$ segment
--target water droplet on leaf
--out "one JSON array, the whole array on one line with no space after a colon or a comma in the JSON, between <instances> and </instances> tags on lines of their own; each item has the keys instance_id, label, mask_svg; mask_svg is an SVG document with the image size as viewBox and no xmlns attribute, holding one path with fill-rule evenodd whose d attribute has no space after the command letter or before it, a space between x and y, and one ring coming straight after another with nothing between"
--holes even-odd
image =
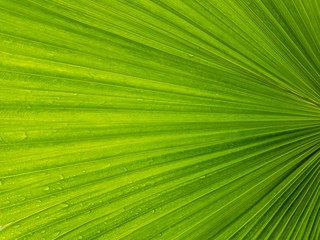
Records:
<instances>
[{"instance_id":1,"label":"water droplet on leaf","mask_svg":"<svg viewBox=\"0 0 320 240\"><path fill-rule=\"evenodd\" d=\"M57 231L52 235L55 237L59 236L61 232L62 231Z\"/></svg>"},{"instance_id":2,"label":"water droplet on leaf","mask_svg":"<svg viewBox=\"0 0 320 240\"><path fill-rule=\"evenodd\" d=\"M60 205L64 208L69 207L69 204L65 203L63 203Z\"/></svg>"}]
</instances>

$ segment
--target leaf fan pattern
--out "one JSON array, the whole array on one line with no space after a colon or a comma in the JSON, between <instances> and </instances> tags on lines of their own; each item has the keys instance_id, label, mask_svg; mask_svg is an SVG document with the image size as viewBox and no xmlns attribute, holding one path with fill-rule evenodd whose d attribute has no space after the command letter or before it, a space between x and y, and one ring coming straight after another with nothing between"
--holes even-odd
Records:
<instances>
[{"instance_id":1,"label":"leaf fan pattern","mask_svg":"<svg viewBox=\"0 0 320 240\"><path fill-rule=\"evenodd\" d=\"M49 0L0 0L0 239L111 239L182 239L257 239L320 240L320 10L320 2L315 0Z\"/></svg>"}]
</instances>

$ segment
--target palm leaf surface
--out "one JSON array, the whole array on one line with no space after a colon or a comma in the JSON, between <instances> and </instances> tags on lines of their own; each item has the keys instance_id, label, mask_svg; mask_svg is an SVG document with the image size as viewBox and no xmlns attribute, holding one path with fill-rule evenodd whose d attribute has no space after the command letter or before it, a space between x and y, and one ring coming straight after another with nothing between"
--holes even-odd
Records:
<instances>
[{"instance_id":1,"label":"palm leaf surface","mask_svg":"<svg viewBox=\"0 0 320 240\"><path fill-rule=\"evenodd\" d=\"M319 239L320 109L320 53L320 8L317 0L222 0L166 0L162 1L132 0L103 1L89 0L28 0L22 1L0 0L0 102L1 106L0 197L0 239L288 239Z\"/></svg>"}]
</instances>

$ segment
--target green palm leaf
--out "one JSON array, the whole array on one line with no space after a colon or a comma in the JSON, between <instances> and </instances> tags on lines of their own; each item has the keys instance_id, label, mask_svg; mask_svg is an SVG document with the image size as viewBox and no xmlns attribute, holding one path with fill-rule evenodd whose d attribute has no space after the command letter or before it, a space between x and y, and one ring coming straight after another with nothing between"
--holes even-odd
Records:
<instances>
[{"instance_id":1,"label":"green palm leaf","mask_svg":"<svg viewBox=\"0 0 320 240\"><path fill-rule=\"evenodd\" d=\"M0 193L0 239L270 239L320 239L320 233L320 149L320 8L317 0L121 0L114 1L80 0L27 0L23 1L1 0L0 5Z\"/></svg>"}]
</instances>

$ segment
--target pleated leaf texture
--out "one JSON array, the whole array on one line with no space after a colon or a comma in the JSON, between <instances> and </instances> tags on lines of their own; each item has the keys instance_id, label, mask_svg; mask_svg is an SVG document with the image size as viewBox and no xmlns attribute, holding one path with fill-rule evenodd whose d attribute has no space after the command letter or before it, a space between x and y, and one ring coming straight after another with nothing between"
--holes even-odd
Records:
<instances>
[{"instance_id":1,"label":"pleated leaf texture","mask_svg":"<svg viewBox=\"0 0 320 240\"><path fill-rule=\"evenodd\" d=\"M62 240L85 239L129 239L202 240L249 239L320 240L320 1L313 0L0 0L0 239Z\"/></svg>"}]
</instances>

